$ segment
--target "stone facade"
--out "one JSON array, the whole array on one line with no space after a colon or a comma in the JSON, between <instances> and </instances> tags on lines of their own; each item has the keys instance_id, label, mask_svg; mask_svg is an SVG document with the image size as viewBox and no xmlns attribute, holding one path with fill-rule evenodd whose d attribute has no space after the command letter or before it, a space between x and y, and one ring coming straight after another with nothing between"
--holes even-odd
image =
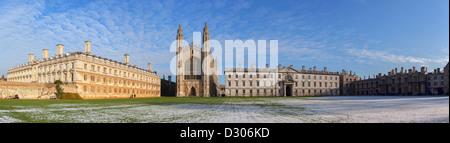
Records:
<instances>
[{"instance_id":1,"label":"stone facade","mask_svg":"<svg viewBox=\"0 0 450 143\"><path fill-rule=\"evenodd\" d=\"M447 63L447 64L444 68L444 94L449 95L449 63Z\"/></svg>"},{"instance_id":2,"label":"stone facade","mask_svg":"<svg viewBox=\"0 0 450 143\"><path fill-rule=\"evenodd\" d=\"M55 94L56 90L54 85L52 84L46 84L30 83L16 82L12 82L0 81L0 99L7 99L13 96L18 95L19 99L50 99L51 96L55 96ZM68 87L63 87L66 88Z\"/></svg>"},{"instance_id":3,"label":"stone facade","mask_svg":"<svg viewBox=\"0 0 450 143\"><path fill-rule=\"evenodd\" d=\"M352 91L351 84L351 83L357 81L361 80L362 79L355 74L357 73L352 73L352 71L351 70L348 74L346 70L342 70L342 73L340 75L340 91L341 95L351 95L351 89Z\"/></svg>"},{"instance_id":4,"label":"stone facade","mask_svg":"<svg viewBox=\"0 0 450 143\"><path fill-rule=\"evenodd\" d=\"M307 71L304 65L302 70L294 69L292 65L288 67L282 67L279 64L278 68L269 68L268 64L265 68L254 68L254 65L250 68L240 68L225 69L224 73L225 75L225 96L232 97L279 96L304 96L327 95L339 95L339 72L331 72L327 71L326 66L323 71L318 71L315 66L313 71L311 68Z\"/></svg>"},{"instance_id":5,"label":"stone facade","mask_svg":"<svg viewBox=\"0 0 450 143\"><path fill-rule=\"evenodd\" d=\"M91 41L85 41L85 52L76 52L64 54L62 44L57 44L57 54L53 57L48 57L48 49L43 50L43 59L36 59L33 54L29 54L29 59L27 63L11 68L8 72L7 76L9 81L29 83L52 83L57 80L59 80L67 84L75 86L74 92L79 93L80 96L85 99L118 98L128 98L132 94L136 94L137 97L160 97L160 77L156 75L156 72L139 68L136 66L130 66L128 59L129 55L125 54L125 63L123 63L109 59L103 58L95 55L91 55L90 49Z\"/></svg>"},{"instance_id":6,"label":"stone facade","mask_svg":"<svg viewBox=\"0 0 450 143\"><path fill-rule=\"evenodd\" d=\"M177 35L177 65L176 70L177 74L176 78L177 90L177 97L205 97L216 96L218 95L219 87L218 88L217 60L213 59L209 45L209 30L205 22L205 26L203 30L202 41L202 45L196 45L192 42L189 46L184 47L184 38L182 30L180 25ZM206 63L205 65L202 63Z\"/></svg>"},{"instance_id":7,"label":"stone facade","mask_svg":"<svg viewBox=\"0 0 450 143\"><path fill-rule=\"evenodd\" d=\"M420 73L414 68L407 71L402 69L404 68L402 67L399 73L396 67L394 71L394 69L386 75L382 75L380 73L374 77L357 81L350 83L350 89L349 94L352 95L423 95L427 94L427 72L425 67L422 67Z\"/></svg>"},{"instance_id":8,"label":"stone facade","mask_svg":"<svg viewBox=\"0 0 450 143\"><path fill-rule=\"evenodd\" d=\"M443 95L444 93L444 74L441 70L440 72L440 68L438 68L433 71L435 72L429 73L427 75L427 94L432 95Z\"/></svg>"}]
</instances>

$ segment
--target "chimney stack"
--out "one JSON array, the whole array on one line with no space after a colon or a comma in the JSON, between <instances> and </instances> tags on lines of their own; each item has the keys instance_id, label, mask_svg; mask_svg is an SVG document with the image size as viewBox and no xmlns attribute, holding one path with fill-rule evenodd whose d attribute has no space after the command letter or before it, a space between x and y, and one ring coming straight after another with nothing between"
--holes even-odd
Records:
<instances>
[{"instance_id":1,"label":"chimney stack","mask_svg":"<svg viewBox=\"0 0 450 143\"><path fill-rule=\"evenodd\" d=\"M168 81L171 82L171 76L169 74L168 79Z\"/></svg>"},{"instance_id":2,"label":"chimney stack","mask_svg":"<svg viewBox=\"0 0 450 143\"><path fill-rule=\"evenodd\" d=\"M34 54L29 54L29 61L27 62L33 62L34 58Z\"/></svg>"},{"instance_id":3,"label":"chimney stack","mask_svg":"<svg viewBox=\"0 0 450 143\"><path fill-rule=\"evenodd\" d=\"M48 58L48 53L49 53L48 49L43 49L43 60L47 60Z\"/></svg>"},{"instance_id":4,"label":"chimney stack","mask_svg":"<svg viewBox=\"0 0 450 143\"><path fill-rule=\"evenodd\" d=\"M152 68L152 64L150 63L148 63L148 70L151 72L152 71L151 66Z\"/></svg>"},{"instance_id":5,"label":"chimney stack","mask_svg":"<svg viewBox=\"0 0 450 143\"><path fill-rule=\"evenodd\" d=\"M91 53L91 42L89 41L85 41L85 54L86 54L90 55Z\"/></svg>"},{"instance_id":6,"label":"chimney stack","mask_svg":"<svg viewBox=\"0 0 450 143\"><path fill-rule=\"evenodd\" d=\"M58 44L57 47L57 51L56 56L60 56L63 55L63 45L62 44Z\"/></svg>"},{"instance_id":7,"label":"chimney stack","mask_svg":"<svg viewBox=\"0 0 450 143\"><path fill-rule=\"evenodd\" d=\"M399 73L398 72L398 69L396 67L395 69L395 74Z\"/></svg>"},{"instance_id":8,"label":"chimney stack","mask_svg":"<svg viewBox=\"0 0 450 143\"><path fill-rule=\"evenodd\" d=\"M327 67L324 67L324 72L327 72Z\"/></svg>"},{"instance_id":9,"label":"chimney stack","mask_svg":"<svg viewBox=\"0 0 450 143\"><path fill-rule=\"evenodd\" d=\"M352 71L350 69L350 75L352 75Z\"/></svg>"},{"instance_id":10,"label":"chimney stack","mask_svg":"<svg viewBox=\"0 0 450 143\"><path fill-rule=\"evenodd\" d=\"M425 71L425 67L423 67L425 66L421 67L421 72L424 73Z\"/></svg>"},{"instance_id":11,"label":"chimney stack","mask_svg":"<svg viewBox=\"0 0 450 143\"><path fill-rule=\"evenodd\" d=\"M417 72L416 71L415 67L413 67L413 73Z\"/></svg>"},{"instance_id":12,"label":"chimney stack","mask_svg":"<svg viewBox=\"0 0 450 143\"><path fill-rule=\"evenodd\" d=\"M437 73L440 73L440 68L437 68Z\"/></svg>"},{"instance_id":13,"label":"chimney stack","mask_svg":"<svg viewBox=\"0 0 450 143\"><path fill-rule=\"evenodd\" d=\"M278 66L278 70L279 70L283 67L282 66L280 63Z\"/></svg>"},{"instance_id":14,"label":"chimney stack","mask_svg":"<svg viewBox=\"0 0 450 143\"><path fill-rule=\"evenodd\" d=\"M293 69L293 65L289 65L291 66L289 67Z\"/></svg>"},{"instance_id":15,"label":"chimney stack","mask_svg":"<svg viewBox=\"0 0 450 143\"><path fill-rule=\"evenodd\" d=\"M269 64L266 64L266 68L269 68ZM254 68L254 65L252 65L252 68Z\"/></svg>"},{"instance_id":16,"label":"chimney stack","mask_svg":"<svg viewBox=\"0 0 450 143\"><path fill-rule=\"evenodd\" d=\"M165 80L165 75L163 75L163 80Z\"/></svg>"},{"instance_id":17,"label":"chimney stack","mask_svg":"<svg viewBox=\"0 0 450 143\"><path fill-rule=\"evenodd\" d=\"M303 64L302 69L304 72L305 70L305 66Z\"/></svg>"},{"instance_id":18,"label":"chimney stack","mask_svg":"<svg viewBox=\"0 0 450 143\"><path fill-rule=\"evenodd\" d=\"M126 65L130 65L129 62L129 55L127 54L123 55L125 56L125 63Z\"/></svg>"},{"instance_id":19,"label":"chimney stack","mask_svg":"<svg viewBox=\"0 0 450 143\"><path fill-rule=\"evenodd\" d=\"M314 67L314 71L318 70L317 69L315 65Z\"/></svg>"}]
</instances>

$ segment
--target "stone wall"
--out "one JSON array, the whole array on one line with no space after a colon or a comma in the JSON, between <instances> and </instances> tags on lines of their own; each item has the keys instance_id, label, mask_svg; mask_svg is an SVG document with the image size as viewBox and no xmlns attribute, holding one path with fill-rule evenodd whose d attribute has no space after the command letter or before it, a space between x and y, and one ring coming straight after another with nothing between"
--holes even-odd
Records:
<instances>
[{"instance_id":1,"label":"stone wall","mask_svg":"<svg viewBox=\"0 0 450 143\"><path fill-rule=\"evenodd\" d=\"M18 95L20 99L50 99L50 96L54 96L56 91L54 84L44 84L30 83L12 82L0 81L0 99L5 99L9 97L10 96Z\"/></svg>"}]
</instances>

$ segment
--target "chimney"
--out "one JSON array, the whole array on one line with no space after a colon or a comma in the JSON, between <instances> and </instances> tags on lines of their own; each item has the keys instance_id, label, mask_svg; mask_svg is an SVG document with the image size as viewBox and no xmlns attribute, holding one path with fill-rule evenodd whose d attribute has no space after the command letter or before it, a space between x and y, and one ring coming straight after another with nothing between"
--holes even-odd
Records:
<instances>
[{"instance_id":1,"label":"chimney","mask_svg":"<svg viewBox=\"0 0 450 143\"><path fill-rule=\"evenodd\" d=\"M421 72L424 73L425 71L425 67L421 67Z\"/></svg>"},{"instance_id":2,"label":"chimney","mask_svg":"<svg viewBox=\"0 0 450 143\"><path fill-rule=\"evenodd\" d=\"M29 58L28 62L33 62L34 58L34 54L29 54Z\"/></svg>"},{"instance_id":3,"label":"chimney","mask_svg":"<svg viewBox=\"0 0 450 143\"><path fill-rule=\"evenodd\" d=\"M163 75L163 80L165 80L165 75Z\"/></svg>"},{"instance_id":4,"label":"chimney","mask_svg":"<svg viewBox=\"0 0 450 143\"><path fill-rule=\"evenodd\" d=\"M152 64L150 63L148 63L148 69L151 73L152 69L151 68Z\"/></svg>"},{"instance_id":5,"label":"chimney","mask_svg":"<svg viewBox=\"0 0 450 143\"><path fill-rule=\"evenodd\" d=\"M435 68L434 70L434 74L438 73L437 72Z\"/></svg>"},{"instance_id":6,"label":"chimney","mask_svg":"<svg viewBox=\"0 0 450 143\"><path fill-rule=\"evenodd\" d=\"M399 73L398 72L398 69L396 67L395 69L395 74Z\"/></svg>"},{"instance_id":7,"label":"chimney","mask_svg":"<svg viewBox=\"0 0 450 143\"><path fill-rule=\"evenodd\" d=\"M305 70L305 66L303 64L302 69L304 72Z\"/></svg>"},{"instance_id":8,"label":"chimney","mask_svg":"<svg viewBox=\"0 0 450 143\"><path fill-rule=\"evenodd\" d=\"M282 67L282 65L280 63L278 66L279 71Z\"/></svg>"},{"instance_id":9,"label":"chimney","mask_svg":"<svg viewBox=\"0 0 450 143\"><path fill-rule=\"evenodd\" d=\"M293 69L293 65L289 65L291 66L289 67Z\"/></svg>"},{"instance_id":10,"label":"chimney","mask_svg":"<svg viewBox=\"0 0 450 143\"><path fill-rule=\"evenodd\" d=\"M309 71L312 71L312 68L309 68Z\"/></svg>"},{"instance_id":11,"label":"chimney","mask_svg":"<svg viewBox=\"0 0 450 143\"><path fill-rule=\"evenodd\" d=\"M43 49L43 60L49 59L48 58L48 53L49 53L48 49Z\"/></svg>"},{"instance_id":12,"label":"chimney","mask_svg":"<svg viewBox=\"0 0 450 143\"><path fill-rule=\"evenodd\" d=\"M171 80L171 76L169 74L168 79L169 83Z\"/></svg>"},{"instance_id":13,"label":"chimney","mask_svg":"<svg viewBox=\"0 0 450 143\"><path fill-rule=\"evenodd\" d=\"M266 64L266 68L269 68L269 64ZM253 66L255 65L251 65ZM254 67L252 67L252 68L253 68Z\"/></svg>"},{"instance_id":14,"label":"chimney","mask_svg":"<svg viewBox=\"0 0 450 143\"><path fill-rule=\"evenodd\" d=\"M86 54L90 55L91 53L91 42L89 41L85 41L85 54Z\"/></svg>"},{"instance_id":15,"label":"chimney","mask_svg":"<svg viewBox=\"0 0 450 143\"><path fill-rule=\"evenodd\" d=\"M388 76L391 76L391 72L388 72Z\"/></svg>"},{"instance_id":16,"label":"chimney","mask_svg":"<svg viewBox=\"0 0 450 143\"><path fill-rule=\"evenodd\" d=\"M382 73L378 73L378 75L381 79L382 76Z\"/></svg>"},{"instance_id":17,"label":"chimney","mask_svg":"<svg viewBox=\"0 0 450 143\"><path fill-rule=\"evenodd\" d=\"M409 68L408 73L412 73L412 69L410 69Z\"/></svg>"},{"instance_id":18,"label":"chimney","mask_svg":"<svg viewBox=\"0 0 450 143\"><path fill-rule=\"evenodd\" d=\"M324 72L327 72L327 67L324 67Z\"/></svg>"},{"instance_id":19,"label":"chimney","mask_svg":"<svg viewBox=\"0 0 450 143\"><path fill-rule=\"evenodd\" d=\"M318 70L317 69L315 65L314 67L314 71Z\"/></svg>"},{"instance_id":20,"label":"chimney","mask_svg":"<svg viewBox=\"0 0 450 143\"><path fill-rule=\"evenodd\" d=\"M352 71L350 69L350 75L352 75Z\"/></svg>"},{"instance_id":21,"label":"chimney","mask_svg":"<svg viewBox=\"0 0 450 143\"><path fill-rule=\"evenodd\" d=\"M440 73L440 68L437 68L437 73Z\"/></svg>"},{"instance_id":22,"label":"chimney","mask_svg":"<svg viewBox=\"0 0 450 143\"><path fill-rule=\"evenodd\" d=\"M56 56L60 56L63 55L63 45L62 44L58 44L57 47L57 51Z\"/></svg>"},{"instance_id":23,"label":"chimney","mask_svg":"<svg viewBox=\"0 0 450 143\"><path fill-rule=\"evenodd\" d=\"M413 73L417 72L416 71L415 67L413 67Z\"/></svg>"},{"instance_id":24,"label":"chimney","mask_svg":"<svg viewBox=\"0 0 450 143\"><path fill-rule=\"evenodd\" d=\"M126 65L130 65L129 62L129 55L127 54L123 55L125 56L125 63Z\"/></svg>"}]
</instances>

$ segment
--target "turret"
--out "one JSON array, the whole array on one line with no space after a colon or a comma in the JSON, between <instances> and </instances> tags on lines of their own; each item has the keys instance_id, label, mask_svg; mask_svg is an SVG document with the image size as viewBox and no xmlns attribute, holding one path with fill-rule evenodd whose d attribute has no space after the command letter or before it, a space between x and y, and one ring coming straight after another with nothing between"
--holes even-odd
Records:
<instances>
[{"instance_id":1,"label":"turret","mask_svg":"<svg viewBox=\"0 0 450 143\"><path fill-rule=\"evenodd\" d=\"M58 44L57 47L57 51L56 56L60 56L63 55L63 45L62 44Z\"/></svg>"},{"instance_id":2,"label":"turret","mask_svg":"<svg viewBox=\"0 0 450 143\"><path fill-rule=\"evenodd\" d=\"M47 60L48 58L48 53L49 53L48 49L43 49L43 60Z\"/></svg>"},{"instance_id":3,"label":"turret","mask_svg":"<svg viewBox=\"0 0 450 143\"><path fill-rule=\"evenodd\" d=\"M91 53L91 42L89 41L85 41L85 54L86 54L90 55Z\"/></svg>"},{"instance_id":4,"label":"turret","mask_svg":"<svg viewBox=\"0 0 450 143\"><path fill-rule=\"evenodd\" d=\"M130 65L129 62L129 55L127 54L123 55L126 57L124 59L126 60L124 61L126 65Z\"/></svg>"},{"instance_id":5,"label":"turret","mask_svg":"<svg viewBox=\"0 0 450 143\"><path fill-rule=\"evenodd\" d=\"M28 62L33 62L34 58L34 54L29 54L29 58Z\"/></svg>"}]
</instances>

